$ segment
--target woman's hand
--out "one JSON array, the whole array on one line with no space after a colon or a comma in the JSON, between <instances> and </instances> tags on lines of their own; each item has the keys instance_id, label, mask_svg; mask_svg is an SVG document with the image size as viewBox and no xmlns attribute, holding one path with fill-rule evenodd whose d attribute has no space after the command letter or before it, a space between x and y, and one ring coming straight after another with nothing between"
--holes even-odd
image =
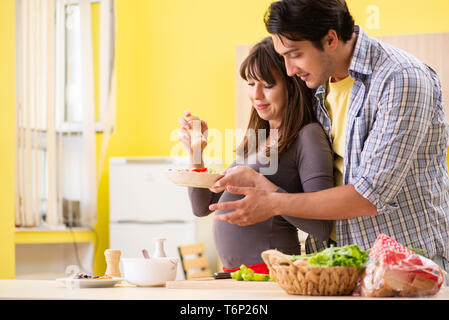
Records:
<instances>
[{"instance_id":1,"label":"woman's hand","mask_svg":"<svg viewBox=\"0 0 449 320\"><path fill-rule=\"evenodd\" d=\"M208 127L206 121L202 120L197 116L191 115L190 111L185 111L184 114L185 118L181 117L177 119L181 125L178 135L178 140L183 144L187 151L190 157L191 161L191 167L199 167L203 166L202 155L203 150L207 145L207 135ZM193 163L194 154L194 150L192 146L192 120L200 120L201 124L201 133L204 138L201 143L201 163Z\"/></svg>"},{"instance_id":2,"label":"woman's hand","mask_svg":"<svg viewBox=\"0 0 449 320\"><path fill-rule=\"evenodd\" d=\"M216 193L222 192L228 185L240 187L250 187L262 189L269 192L273 192L277 190L278 187L272 183L264 176L253 169L249 167L243 166L236 166L227 170L225 176L215 182L213 186L209 190Z\"/></svg>"}]
</instances>

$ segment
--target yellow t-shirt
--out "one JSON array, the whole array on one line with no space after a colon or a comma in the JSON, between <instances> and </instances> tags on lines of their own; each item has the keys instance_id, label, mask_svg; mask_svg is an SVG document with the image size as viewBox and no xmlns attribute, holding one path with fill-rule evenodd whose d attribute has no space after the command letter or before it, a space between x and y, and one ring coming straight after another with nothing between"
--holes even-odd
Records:
<instances>
[{"instance_id":1,"label":"yellow t-shirt","mask_svg":"<svg viewBox=\"0 0 449 320\"><path fill-rule=\"evenodd\" d=\"M348 104L354 81L349 75L347 77L337 82L328 81L326 92L325 106L329 115L332 127L331 132L332 148L334 152L334 173L335 185L338 186L342 185L343 163L345 143L346 121ZM330 237L332 240L336 241L335 222Z\"/></svg>"}]
</instances>

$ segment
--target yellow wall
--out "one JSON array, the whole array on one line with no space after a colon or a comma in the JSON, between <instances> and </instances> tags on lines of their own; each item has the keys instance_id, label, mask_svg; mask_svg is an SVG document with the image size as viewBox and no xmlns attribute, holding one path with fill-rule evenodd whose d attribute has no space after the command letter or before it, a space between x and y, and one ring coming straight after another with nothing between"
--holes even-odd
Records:
<instances>
[{"instance_id":1,"label":"yellow wall","mask_svg":"<svg viewBox=\"0 0 449 320\"><path fill-rule=\"evenodd\" d=\"M14 243L14 172L15 158L14 154L15 146L15 104L16 100L15 91L15 34L14 30L15 26L15 8L13 0L7 1L0 1L0 145L1 149L0 154L0 175L1 179L0 188L0 278L14 278L15 272L14 264L9 262L14 261L15 248Z\"/></svg>"},{"instance_id":2,"label":"yellow wall","mask_svg":"<svg viewBox=\"0 0 449 320\"><path fill-rule=\"evenodd\" d=\"M167 155L173 143L167 143L170 132L178 127L177 118L187 108L208 120L210 126L220 129L232 128L234 123L233 107L234 103L234 48L236 44L256 41L265 35L262 16L270 1L242 1L238 0L218 1L184 1L180 0L162 1L133 0L117 2L118 18L118 41L117 56L118 62L117 131L114 140L127 135L125 152L140 155ZM115 142L111 140L112 148Z\"/></svg>"},{"instance_id":3,"label":"yellow wall","mask_svg":"<svg viewBox=\"0 0 449 320\"><path fill-rule=\"evenodd\" d=\"M185 1L181 0L133 0L117 2L118 16L118 46L117 50L118 68L117 131L110 141L115 153L142 155L168 155L175 142L168 142L169 133L178 127L177 118L187 108L208 120L209 126L221 130L234 127L234 49L236 45L254 42L267 35L262 20L263 14L271 1L251 0L212 1L208 0ZM402 0L349 0L348 4L356 20L371 35L449 31L449 2L444 0L432 0L424 2L420 0L410 0L405 7ZM365 9L372 4L379 6L380 18L379 29L367 29L368 14Z\"/></svg>"},{"instance_id":4,"label":"yellow wall","mask_svg":"<svg viewBox=\"0 0 449 320\"><path fill-rule=\"evenodd\" d=\"M256 42L267 35L262 21L263 15L271 0L230 0L226 1L206 0L127 0L116 2L118 32L117 37L117 118L114 132L111 137L99 188L98 209L98 223L96 227L100 242L96 252L95 273L100 274L105 270L103 251L109 246L108 236L108 182L108 158L114 156L167 156L176 142L169 141L170 133L178 127L177 118L187 108L208 121L209 127L221 130L234 127L234 49L236 45ZM449 31L449 2L445 0L410 0L406 2L401 0L349 0L348 4L356 20L369 34L374 35ZM12 34L14 23L14 0L0 0L0 9L0 81L1 89L0 104L2 109L0 142L4 152L10 155L14 148L14 111L15 97L13 93L14 65L14 38ZM14 220L13 201L13 178L11 174L15 159L0 157L0 176L6 178L2 184L2 200L0 204L0 241L0 262L14 255L12 225ZM378 29L368 29L373 23L373 15L366 11L368 5L376 5L379 9ZM0 278L13 276L13 267L4 268L0 263ZM97 141L100 146L101 140L100 134Z\"/></svg>"},{"instance_id":5,"label":"yellow wall","mask_svg":"<svg viewBox=\"0 0 449 320\"><path fill-rule=\"evenodd\" d=\"M370 35L374 36L398 34L432 33L437 32L449 32L449 1L445 0L406 0L347 0L348 6L356 22ZM379 28L368 29L366 26L376 24L369 18L373 16L373 9L376 10L376 6L379 10L380 18Z\"/></svg>"}]
</instances>

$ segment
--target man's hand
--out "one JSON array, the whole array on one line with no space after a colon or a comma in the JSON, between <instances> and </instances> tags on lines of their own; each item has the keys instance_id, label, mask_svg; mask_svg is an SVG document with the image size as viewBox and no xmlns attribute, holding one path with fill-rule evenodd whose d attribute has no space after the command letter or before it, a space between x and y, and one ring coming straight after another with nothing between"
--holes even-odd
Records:
<instances>
[{"instance_id":1,"label":"man's hand","mask_svg":"<svg viewBox=\"0 0 449 320\"><path fill-rule=\"evenodd\" d=\"M227 186L227 191L231 193L245 195L244 198L236 201L216 203L209 206L209 209L213 211L218 210L235 210L235 211L223 214L219 214L214 217L218 220L224 221L241 226L245 226L250 225L267 220L268 219L275 215L274 209L275 205L274 200L270 198L275 194L261 189L250 187L243 187Z\"/></svg>"},{"instance_id":2,"label":"man's hand","mask_svg":"<svg viewBox=\"0 0 449 320\"><path fill-rule=\"evenodd\" d=\"M243 166L236 166L231 168L226 171L226 175L217 181L210 189L210 191L217 193L221 192L226 189L227 186L250 187L261 189L270 192L276 192L277 186L272 183L265 177L253 169L249 167Z\"/></svg>"},{"instance_id":3,"label":"man's hand","mask_svg":"<svg viewBox=\"0 0 449 320\"><path fill-rule=\"evenodd\" d=\"M246 197L237 201L216 203L209 206L210 211L221 210L235 210L231 212L216 215L215 219L232 223L241 226L245 226L264 221L278 214L307 219L329 220L350 219L363 216L375 216L378 214L376 206L357 192L353 185L344 185L315 192L305 193L296 193L292 194L286 193L269 192L262 189L250 187L243 187L227 186L227 191L234 194L241 194Z\"/></svg>"}]
</instances>

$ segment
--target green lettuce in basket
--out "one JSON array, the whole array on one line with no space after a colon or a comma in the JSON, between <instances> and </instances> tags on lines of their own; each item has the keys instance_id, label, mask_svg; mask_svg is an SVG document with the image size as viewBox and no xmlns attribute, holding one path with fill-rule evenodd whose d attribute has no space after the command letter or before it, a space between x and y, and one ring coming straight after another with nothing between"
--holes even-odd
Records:
<instances>
[{"instance_id":1,"label":"green lettuce in basket","mask_svg":"<svg viewBox=\"0 0 449 320\"><path fill-rule=\"evenodd\" d=\"M354 267L358 268L359 272L363 271L363 270L368 259L368 252L363 250L356 244L352 244L350 245L346 245L342 247L336 247L332 246L322 251L316 253L301 255L295 255L291 256L291 260L294 261L302 259L307 259L307 265L312 266L328 267L335 266L345 266Z\"/></svg>"}]
</instances>

